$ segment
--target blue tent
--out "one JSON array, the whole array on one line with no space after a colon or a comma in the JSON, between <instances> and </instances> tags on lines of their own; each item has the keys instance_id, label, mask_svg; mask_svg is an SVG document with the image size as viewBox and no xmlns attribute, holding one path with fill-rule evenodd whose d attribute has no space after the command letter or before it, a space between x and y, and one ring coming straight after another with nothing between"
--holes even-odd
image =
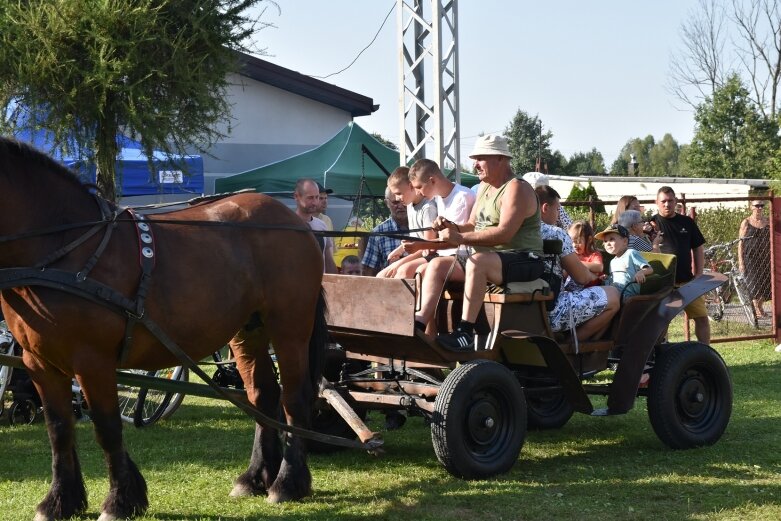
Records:
<instances>
[{"instance_id":1,"label":"blue tent","mask_svg":"<svg viewBox=\"0 0 781 521\"><path fill-rule=\"evenodd\" d=\"M169 156L156 150L153 155L154 171L150 171L147 159L139 143L124 136L119 136L120 151L116 167L117 177L121 182L121 187L117 185L117 193L123 197L167 194L187 194L202 195L204 190L204 177L203 160L199 155ZM95 182L96 176L95 165L80 157L64 157L52 152L53 142L50 132L44 131L32 132L18 132L15 139L29 143L80 173L86 182Z\"/></svg>"}]
</instances>

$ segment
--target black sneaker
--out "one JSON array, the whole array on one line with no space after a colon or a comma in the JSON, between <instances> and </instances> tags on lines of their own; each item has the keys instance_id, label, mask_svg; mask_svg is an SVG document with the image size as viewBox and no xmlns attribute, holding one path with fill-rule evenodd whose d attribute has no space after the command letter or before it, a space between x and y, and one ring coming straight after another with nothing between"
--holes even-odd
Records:
<instances>
[{"instance_id":1,"label":"black sneaker","mask_svg":"<svg viewBox=\"0 0 781 521\"><path fill-rule=\"evenodd\" d=\"M438 335L436 339L441 346L453 351L474 351L474 335L465 331L457 329L449 334Z\"/></svg>"}]
</instances>

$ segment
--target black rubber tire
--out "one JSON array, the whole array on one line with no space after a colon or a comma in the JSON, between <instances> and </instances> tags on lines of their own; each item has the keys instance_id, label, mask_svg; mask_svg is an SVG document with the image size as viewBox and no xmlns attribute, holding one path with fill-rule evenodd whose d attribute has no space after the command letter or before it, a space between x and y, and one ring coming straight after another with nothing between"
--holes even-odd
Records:
<instances>
[{"instance_id":1,"label":"black rubber tire","mask_svg":"<svg viewBox=\"0 0 781 521\"><path fill-rule=\"evenodd\" d=\"M558 392L545 395L530 396L526 393L527 419L527 423L528 429L542 430L562 428L568 422L575 412L573 405L566 398L562 392Z\"/></svg>"},{"instance_id":2,"label":"black rubber tire","mask_svg":"<svg viewBox=\"0 0 781 521\"><path fill-rule=\"evenodd\" d=\"M501 364L486 360L476 360L460 365L448 375L438 393L431 423L432 442L437 458L449 473L462 479L475 479L488 478L509 471L518 459L526 434L527 425L526 404L522 387L511 371Z\"/></svg>"},{"instance_id":3,"label":"black rubber tire","mask_svg":"<svg viewBox=\"0 0 781 521\"><path fill-rule=\"evenodd\" d=\"M732 409L733 392L730 374L721 356L709 346L698 342L674 343L658 354L650 380L647 404L649 419L655 432L662 442L674 449L685 449L710 445L718 441L728 425Z\"/></svg>"},{"instance_id":4,"label":"black rubber tire","mask_svg":"<svg viewBox=\"0 0 781 521\"><path fill-rule=\"evenodd\" d=\"M32 424L36 419L37 415L37 406L33 400L29 399L18 401L14 401L9 409L9 425L17 425Z\"/></svg>"}]
</instances>

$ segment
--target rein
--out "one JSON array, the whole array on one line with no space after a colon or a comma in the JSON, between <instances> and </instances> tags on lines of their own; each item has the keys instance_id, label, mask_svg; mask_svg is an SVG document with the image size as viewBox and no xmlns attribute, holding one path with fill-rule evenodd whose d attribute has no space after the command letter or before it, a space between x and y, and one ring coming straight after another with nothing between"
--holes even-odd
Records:
<instances>
[{"instance_id":1,"label":"rein","mask_svg":"<svg viewBox=\"0 0 781 521\"><path fill-rule=\"evenodd\" d=\"M415 236L395 232L351 231L316 231L304 225L300 226L294 225L254 223L240 223L219 221L185 220L170 221L166 220L157 220L147 216L144 221L157 225L173 225L263 230L285 230L312 233L316 236L329 237L361 237L382 236L417 242L426 240ZM111 224L126 223L137 223L139 218L118 218L122 211L118 211L110 218L106 214L100 221L87 221L80 223L73 223L8 235L0 236L0 243L33 238L81 228L92 227L88 234L81 242L85 241L102 227ZM434 229L430 227L405 230L409 233L422 232ZM67 251L72 251L77 245Z\"/></svg>"},{"instance_id":2,"label":"rein","mask_svg":"<svg viewBox=\"0 0 781 521\"><path fill-rule=\"evenodd\" d=\"M94 302L119 314L132 314L136 312L136 301L126 297L110 287L91 279L79 280L74 273L57 269L40 270L33 268L0 268L0 290L20 286L41 286L61 290ZM370 450L376 449L376 444L371 441L364 443L335 436L328 435L285 424L265 415L254 407L237 399L215 383L173 340L169 338L160 326L146 316L140 316L135 319L143 325L179 360L199 377L221 397L227 400L263 425L306 438L343 447Z\"/></svg>"},{"instance_id":3,"label":"rein","mask_svg":"<svg viewBox=\"0 0 781 521\"><path fill-rule=\"evenodd\" d=\"M305 438L329 444L372 451L376 450L378 443L372 440L365 443L358 441L320 433L281 422L264 414L255 407L237 399L214 382L163 330L160 326L145 315L144 302L154 264L154 247L150 224L164 225L169 224L196 226L210 226L253 229L274 229L306 232L328 236L360 236L381 235L419 240L396 233L374 232L317 232L304 225L268 225L248 223L233 223L206 221L157 221L125 209L111 209L106 201L96 195L96 200L101 212L101 220L63 225L11 235L0 236L0 243L42 236L79 228L89 228L85 233L50 254L32 267L0 268L0 290L23 286L40 286L60 290L96 303L118 314L124 314L127 318L126 330L119 356L120 360L126 356L127 349L132 341L132 331L135 325L140 323L184 365L197 375L222 398L228 401L265 426ZM113 231L119 222L131 222L138 228L139 240L148 246L140 246L142 275L135 298L129 298L109 286L87 277L108 244ZM102 230L106 229L97 249L78 273L48 267L49 265L62 258ZM126 211L131 212L131 218L118 219Z\"/></svg>"}]
</instances>

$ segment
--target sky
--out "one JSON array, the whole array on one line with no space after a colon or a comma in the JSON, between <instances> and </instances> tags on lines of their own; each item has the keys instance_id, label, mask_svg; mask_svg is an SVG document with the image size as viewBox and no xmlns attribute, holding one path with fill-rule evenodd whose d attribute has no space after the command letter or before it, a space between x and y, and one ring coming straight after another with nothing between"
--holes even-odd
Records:
<instances>
[{"instance_id":1,"label":"sky","mask_svg":"<svg viewBox=\"0 0 781 521\"><path fill-rule=\"evenodd\" d=\"M518 109L541 119L544 131L552 131L551 148L569 156L595 148L603 154L608 169L628 140L652 135L658 141L668 132L681 144L691 142L694 128L693 112L668 92L670 57L681 49L680 27L698 4L693 0L622 1L618 0L550 0L546 2L522 0L460 0L458 13L461 162L466 164L469 151L480 133L503 132ZM389 11L394 9L375 41L346 71L322 80L372 98L381 108L370 116L358 117L355 121L369 132L376 132L394 142L399 143L398 42L395 0L277 0L281 13L271 6L261 19L276 26L258 32L253 44L266 52L265 60L307 75L324 76L343 69L371 42Z\"/></svg>"}]
</instances>

